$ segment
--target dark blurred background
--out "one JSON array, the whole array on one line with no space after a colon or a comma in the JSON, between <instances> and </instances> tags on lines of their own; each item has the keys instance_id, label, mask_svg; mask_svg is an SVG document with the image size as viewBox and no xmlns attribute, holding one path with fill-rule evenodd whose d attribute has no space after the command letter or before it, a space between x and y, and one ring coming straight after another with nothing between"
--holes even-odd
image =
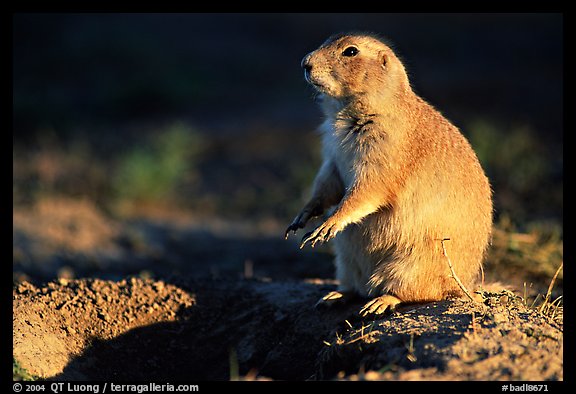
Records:
<instances>
[{"instance_id":1,"label":"dark blurred background","mask_svg":"<svg viewBox=\"0 0 576 394\"><path fill-rule=\"evenodd\" d=\"M172 187L183 189L173 192L187 202L181 208L196 208L191 200L214 194L242 200L259 199L249 212L238 212L240 202L230 204L228 214L262 214L261 203L270 214L286 218L295 211L283 209L281 198L291 200L300 196L301 190L288 190L277 184L299 175L308 181L318 162L315 138L307 135L320 121L321 115L302 77L299 60L335 32L354 30L374 32L389 40L406 64L415 90L464 130L476 148L494 184L498 211L509 210L521 219L562 214L562 78L563 42L562 14L15 14L13 20L13 98L15 163L31 149L83 149L82 157L93 156L107 166L113 161L131 177L130 161L146 160L145 144L157 151L159 141L151 141L166 133L165 149L177 149L187 144L196 145L187 152L173 152L184 157L179 168L165 170L172 183L149 198L169 197ZM90 195L99 200L132 194L82 173L77 186L53 174L57 192ZM38 183L20 185L19 168L15 168L15 201L31 198L27 192L37 193ZM270 188L278 188L282 195L272 196L273 204L263 201ZM147 152L151 160L156 159L171 152ZM76 168L67 168L64 172L70 177ZM274 149L290 148L288 152L274 153ZM187 176L183 167L194 166Z\"/></svg>"},{"instance_id":2,"label":"dark blurred background","mask_svg":"<svg viewBox=\"0 0 576 394\"><path fill-rule=\"evenodd\" d=\"M322 119L311 88L305 83L300 65L303 56L320 45L330 34L352 30L377 33L390 43L406 65L414 90L456 124L471 141L493 185L497 226L526 232L534 223L550 223L562 238L563 142L563 14L27 14L13 15L13 193L15 209L28 209L48 198L83 199L115 218L165 213L250 222L269 221L274 231L284 228L303 205L320 160L318 135L313 131Z\"/></svg>"}]
</instances>

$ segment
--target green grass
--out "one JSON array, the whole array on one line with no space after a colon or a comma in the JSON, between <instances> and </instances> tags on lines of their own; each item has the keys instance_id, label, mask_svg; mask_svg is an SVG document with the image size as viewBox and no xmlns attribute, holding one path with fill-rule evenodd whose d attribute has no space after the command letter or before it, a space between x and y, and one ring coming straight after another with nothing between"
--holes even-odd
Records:
<instances>
[{"instance_id":1,"label":"green grass","mask_svg":"<svg viewBox=\"0 0 576 394\"><path fill-rule=\"evenodd\" d=\"M546 293L546 286L554 276L558 268L563 263L563 237L562 224L557 222L532 222L525 225L527 231L519 231L518 227L514 225L508 215L502 215L500 219L494 226L492 243L486 261L486 269L503 275L502 280L513 280L519 278L524 278L529 281L528 286L532 283L538 284L534 290L540 293ZM563 276L561 271L556 279L556 285L561 289L563 281Z\"/></svg>"},{"instance_id":2,"label":"green grass","mask_svg":"<svg viewBox=\"0 0 576 394\"><path fill-rule=\"evenodd\" d=\"M483 120L474 120L468 128L471 142L480 160L497 179L504 181L512 188L520 192L529 191L538 186L550 172L551 160L545 146L532 128L525 126L506 127Z\"/></svg>"},{"instance_id":3,"label":"green grass","mask_svg":"<svg viewBox=\"0 0 576 394\"><path fill-rule=\"evenodd\" d=\"M29 373L23 368L21 367L15 358L13 358L13 381L34 381L39 379L38 377L33 375Z\"/></svg>"},{"instance_id":4,"label":"green grass","mask_svg":"<svg viewBox=\"0 0 576 394\"><path fill-rule=\"evenodd\" d=\"M497 210L511 214L517 221L527 221L539 216L558 215L562 208L563 200L562 171L562 147L550 144L542 133L538 133L531 125L511 125L498 122L491 122L484 119L477 119L469 122L468 126L464 129L488 176L493 187Z\"/></svg>"},{"instance_id":5,"label":"green grass","mask_svg":"<svg viewBox=\"0 0 576 394\"><path fill-rule=\"evenodd\" d=\"M177 195L178 186L184 181L191 181L197 175L194 167L197 155L202 149L203 140L197 133L182 124L176 124L157 134L154 134L142 144L134 146L123 154L118 160L111 179L112 189L119 200L131 202L152 202L166 200Z\"/></svg>"}]
</instances>

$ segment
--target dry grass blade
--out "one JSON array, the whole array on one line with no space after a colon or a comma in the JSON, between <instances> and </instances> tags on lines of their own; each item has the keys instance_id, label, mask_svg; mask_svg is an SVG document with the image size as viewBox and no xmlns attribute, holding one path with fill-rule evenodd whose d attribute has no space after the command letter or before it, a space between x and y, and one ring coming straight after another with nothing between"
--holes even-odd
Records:
<instances>
[{"instance_id":1,"label":"dry grass blade","mask_svg":"<svg viewBox=\"0 0 576 394\"><path fill-rule=\"evenodd\" d=\"M377 330L375 331L371 331L367 333L363 334L345 342L343 341L341 342L346 344L346 345L354 343L360 341L364 341L368 340L369 341L374 338L378 338L382 333L381 331Z\"/></svg>"},{"instance_id":2,"label":"dry grass blade","mask_svg":"<svg viewBox=\"0 0 576 394\"><path fill-rule=\"evenodd\" d=\"M451 239L449 238L444 238L440 240L442 245L443 253L448 263L452 276L462 290L470 300L470 301L474 301L474 300L470 293L460 280L456 274L454 270L451 262L447 254L446 247L445 249L444 241L447 241Z\"/></svg>"},{"instance_id":3,"label":"dry grass blade","mask_svg":"<svg viewBox=\"0 0 576 394\"><path fill-rule=\"evenodd\" d=\"M530 306L530 308L534 308L537 302L541 296L541 294L537 294L537 295L534 299Z\"/></svg>"},{"instance_id":4,"label":"dry grass blade","mask_svg":"<svg viewBox=\"0 0 576 394\"><path fill-rule=\"evenodd\" d=\"M559 273L563 267L563 262L562 262L556 271L550 283L547 291L546 298L548 300L550 298L552 290L556 280Z\"/></svg>"},{"instance_id":5,"label":"dry grass blade","mask_svg":"<svg viewBox=\"0 0 576 394\"><path fill-rule=\"evenodd\" d=\"M475 315L474 311L472 311L471 316L471 324L474 337L475 335L476 337L476 328Z\"/></svg>"},{"instance_id":6,"label":"dry grass blade","mask_svg":"<svg viewBox=\"0 0 576 394\"><path fill-rule=\"evenodd\" d=\"M562 298L562 296L560 296L550 303L550 307L548 313L549 317L556 322L556 318L557 319L563 320L563 309L560 305Z\"/></svg>"},{"instance_id":7,"label":"dry grass blade","mask_svg":"<svg viewBox=\"0 0 576 394\"><path fill-rule=\"evenodd\" d=\"M546 295L542 304L540 307L539 312L544 313L550 309L554 302L551 303L549 302L555 282L559 273L563 267L563 262L562 262L556 271L548 287ZM557 299L555 301L559 299L557 297Z\"/></svg>"}]
</instances>

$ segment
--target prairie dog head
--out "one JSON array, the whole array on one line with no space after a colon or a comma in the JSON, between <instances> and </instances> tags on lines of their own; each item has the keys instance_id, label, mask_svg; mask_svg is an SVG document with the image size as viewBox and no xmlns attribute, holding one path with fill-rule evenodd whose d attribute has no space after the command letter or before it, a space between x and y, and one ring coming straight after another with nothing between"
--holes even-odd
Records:
<instances>
[{"instance_id":1,"label":"prairie dog head","mask_svg":"<svg viewBox=\"0 0 576 394\"><path fill-rule=\"evenodd\" d=\"M409 89L408 79L403 65L390 48L378 39L368 35L347 35L339 34L331 37L316 50L306 55L302 61L306 81L321 93L338 100L360 98L365 95L372 98L389 96L400 89Z\"/></svg>"}]
</instances>

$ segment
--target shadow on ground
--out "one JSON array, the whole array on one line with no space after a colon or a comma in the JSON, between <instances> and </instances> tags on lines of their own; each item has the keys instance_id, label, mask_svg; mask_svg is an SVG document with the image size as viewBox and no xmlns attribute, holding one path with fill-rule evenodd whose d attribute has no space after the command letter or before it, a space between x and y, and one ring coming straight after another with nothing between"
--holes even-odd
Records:
<instances>
[{"instance_id":1,"label":"shadow on ground","mask_svg":"<svg viewBox=\"0 0 576 394\"><path fill-rule=\"evenodd\" d=\"M179 320L172 322L162 322L132 329L121 335L110 340L96 340L79 356L72 358L60 375L54 376L56 380L80 379L163 380L228 380L236 374L244 375L251 373L282 380L306 380L314 374L317 355L323 345L322 341L337 323L345 317L347 312L342 310L319 314L313 310L314 301L331 287L308 284L286 283L279 284L250 281L230 282L215 281L190 284L190 292L195 295L196 304L179 312Z\"/></svg>"}]
</instances>

